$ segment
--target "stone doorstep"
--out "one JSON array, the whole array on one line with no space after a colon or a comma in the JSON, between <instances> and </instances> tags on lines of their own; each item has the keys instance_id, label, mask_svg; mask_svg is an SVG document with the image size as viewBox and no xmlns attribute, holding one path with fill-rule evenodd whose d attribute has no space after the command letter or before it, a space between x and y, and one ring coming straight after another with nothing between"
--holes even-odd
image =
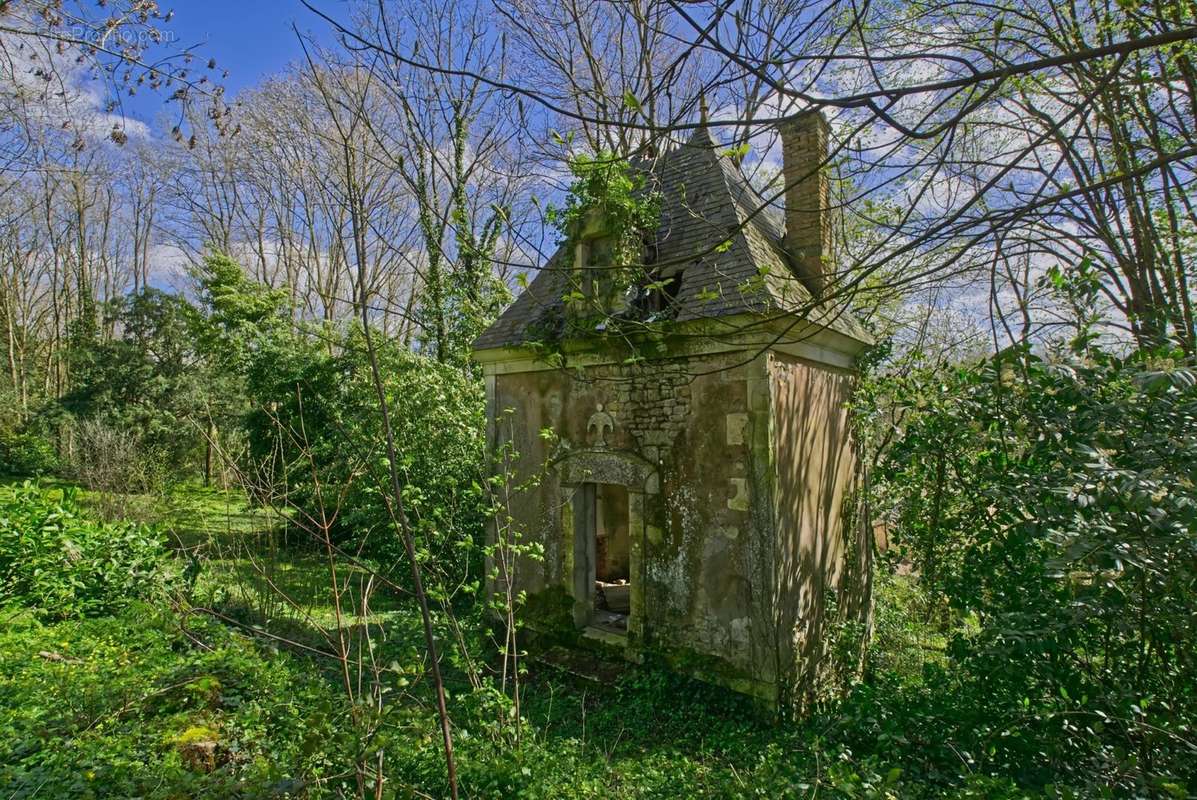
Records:
<instances>
[{"instance_id":1,"label":"stone doorstep","mask_svg":"<svg viewBox=\"0 0 1197 800\"><path fill-rule=\"evenodd\" d=\"M598 684L610 686L627 670L628 664L599 658L595 654L582 650L573 649L562 646L555 646L535 656L535 660L560 670L565 673L577 678Z\"/></svg>"}]
</instances>

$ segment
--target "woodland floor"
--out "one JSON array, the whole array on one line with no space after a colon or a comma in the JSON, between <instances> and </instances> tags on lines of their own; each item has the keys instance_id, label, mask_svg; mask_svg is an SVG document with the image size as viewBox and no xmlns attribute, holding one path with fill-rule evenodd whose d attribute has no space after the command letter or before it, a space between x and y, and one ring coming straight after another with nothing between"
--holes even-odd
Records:
<instances>
[{"instance_id":1,"label":"woodland floor","mask_svg":"<svg viewBox=\"0 0 1197 800\"><path fill-rule=\"evenodd\" d=\"M903 781L904 765L887 762L882 741L875 752L855 752L847 743L831 741L842 718L828 714L800 724L776 724L743 698L648 667L630 667L604 685L548 663L531 664L523 696L527 724L515 748L494 725L494 711L468 684L453 658L446 656L451 715L454 720L463 797L817 797L883 797L924 795ZM277 520L249 509L230 493L185 486L161 497L82 498L110 515L152 520L169 533L182 571L196 558L203 562L191 604L218 612L225 634L241 642L238 659L260 653L281 681L298 680L291 716L323 715L341 700L336 670L305 648L318 649L336 618L329 597L326 561L318 551L286 539ZM42 626L11 615L0 624L0 665L27 664L34 652L60 653L82 676L59 664L35 664L32 674L18 669L0 687L0 722L8 704L46 690L43 666L73 677L53 689L98 698L97 718L123 717L116 686L126 675L119 665L137 661L136 648L160 651L160 662L140 668L149 691L180 669L170 653L181 649L169 609L154 612L170 646L149 644L127 632L138 623L126 617ZM405 710L392 718L387 755L387 797L422 796L412 786L439 797L443 790L441 752L427 691L415 686L396 693ZM139 707L135 732L117 725L89 725L85 736L64 737L99 765L81 770L80 797L114 796L85 776L111 767L109 755L120 752L151 767L163 755L162 734L149 745L127 741L136 732L178 729L179 709L149 701ZM369 622L383 624L375 658L410 658L423 647L413 602L381 590L372 601ZM288 784L289 767L280 769L266 796L318 795L319 784ZM261 663L228 670L223 682L257 681ZM210 782L187 790L145 796L219 796ZM258 742L254 746L285 761L309 757ZM258 737L287 736L280 722L254 729ZM27 780L13 797L40 797ZM342 570L342 579L365 582L366 576ZM481 629L477 617L466 617L461 625ZM328 764L323 773L336 776L335 764ZM482 636L474 635L470 643L484 647Z\"/></svg>"}]
</instances>

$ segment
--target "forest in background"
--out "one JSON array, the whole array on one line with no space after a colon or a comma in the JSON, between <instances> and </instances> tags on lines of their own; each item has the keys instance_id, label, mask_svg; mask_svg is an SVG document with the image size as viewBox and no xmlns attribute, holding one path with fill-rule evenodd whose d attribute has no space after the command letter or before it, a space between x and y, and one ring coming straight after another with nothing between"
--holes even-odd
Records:
<instances>
[{"instance_id":1,"label":"forest in background","mask_svg":"<svg viewBox=\"0 0 1197 800\"><path fill-rule=\"evenodd\" d=\"M330 38L303 37L304 60L232 98L221 89L223 68L204 53L169 48L170 12L146 0L90 2L0 2L0 471L14 478L0 498L0 764L0 790L14 797L355 796L505 796L1185 797L1197 792L1197 419L1194 315L1194 5L1183 2L961 4L756 2L402 2L307 8ZM484 392L468 346L570 235L561 210L599 201L641 204L621 165L652 160L705 123L770 205L783 197L775 123L812 106L830 117L837 246L821 305L857 317L879 341L864 361L852 412L868 475L868 514L886 530L872 632L844 626L827 649L838 668L809 719L766 722L743 701L646 666L603 688L525 661L513 637L520 598L482 598L485 559L527 555L516 537L499 553L484 535L522 488L484 450ZM163 121L147 126L120 113L130 91L162 95ZM660 280L646 262L632 271L645 286Z\"/></svg>"}]
</instances>

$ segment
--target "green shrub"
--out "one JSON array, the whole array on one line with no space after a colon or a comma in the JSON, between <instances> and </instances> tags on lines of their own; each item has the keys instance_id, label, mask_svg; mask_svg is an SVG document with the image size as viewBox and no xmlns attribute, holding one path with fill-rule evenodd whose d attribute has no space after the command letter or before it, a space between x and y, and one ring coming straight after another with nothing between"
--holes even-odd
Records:
<instances>
[{"instance_id":1,"label":"green shrub","mask_svg":"<svg viewBox=\"0 0 1197 800\"><path fill-rule=\"evenodd\" d=\"M878 485L895 503L894 542L914 564L934 606L949 609L956 619L946 653L952 674L932 683L951 703L930 696L918 710L931 741L951 741L971 758L972 770L1018 775L1020 784L1032 787L1066 779L1083 786L1109 786L1126 795L1148 796L1196 790L1197 666L1197 505L1194 501L1197 465L1197 373L1166 354L1136 354L1123 358L1090 346L1075 351L1040 354L1018 347L984 362L930 376L901 398L911 411L878 476ZM958 756L943 752L942 768Z\"/></svg>"},{"instance_id":2,"label":"green shrub","mask_svg":"<svg viewBox=\"0 0 1197 800\"><path fill-rule=\"evenodd\" d=\"M70 429L73 440L71 474L90 488L121 492L143 491L158 484L163 478L193 476L203 451L203 429L211 412L207 392L219 393L196 348L197 311L185 297L151 288L112 300L104 310L119 333L117 337L76 342L70 350L71 382L68 393L42 410L38 422L55 430Z\"/></svg>"},{"instance_id":3,"label":"green shrub","mask_svg":"<svg viewBox=\"0 0 1197 800\"><path fill-rule=\"evenodd\" d=\"M386 504L390 489L380 412L360 329L347 334L338 353L291 338L279 340L255 355L248 379L254 409L246 420L252 469L246 471L286 484L286 498L301 511L294 519L311 531L322 518L330 521L333 540L377 560L398 581L405 580L404 555ZM456 369L411 352L397 342L379 344L378 352L399 459L398 465L406 509L428 569L448 573L450 582L459 581L470 562L478 558L477 538L485 528L485 504L481 484L484 447L484 394L481 384Z\"/></svg>"},{"instance_id":4,"label":"green shrub","mask_svg":"<svg viewBox=\"0 0 1197 800\"><path fill-rule=\"evenodd\" d=\"M85 516L75 501L74 490L66 489L61 498L27 483L0 504L0 604L17 604L36 609L40 617L51 619L104 614L118 610L134 599L154 596L163 589L167 580L167 559L162 535L146 525L131 523L101 523Z\"/></svg>"},{"instance_id":5,"label":"green shrub","mask_svg":"<svg viewBox=\"0 0 1197 800\"><path fill-rule=\"evenodd\" d=\"M56 452L52 444L42 437L31 432L18 432L10 430L0 430L0 474L35 477L56 472L59 466Z\"/></svg>"}]
</instances>

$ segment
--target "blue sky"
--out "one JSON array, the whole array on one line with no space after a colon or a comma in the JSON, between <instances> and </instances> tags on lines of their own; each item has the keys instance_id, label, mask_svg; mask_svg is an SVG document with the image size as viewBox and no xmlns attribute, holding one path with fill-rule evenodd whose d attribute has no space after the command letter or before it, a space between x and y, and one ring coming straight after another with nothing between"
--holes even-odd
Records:
<instances>
[{"instance_id":1,"label":"blue sky","mask_svg":"<svg viewBox=\"0 0 1197 800\"><path fill-rule=\"evenodd\" d=\"M302 57L302 51L291 28L293 22L304 32L323 34L320 38L327 40L327 25L295 0L176 0L173 5L168 1L161 4L164 9L174 8L174 18L163 30L176 38L172 47L195 47L198 64L215 57L219 67L229 71L229 76L223 82L230 97ZM150 124L167 106L164 94L147 91L134 96L122 98L125 114ZM334 15L344 11L343 3L327 2L321 5Z\"/></svg>"}]
</instances>

